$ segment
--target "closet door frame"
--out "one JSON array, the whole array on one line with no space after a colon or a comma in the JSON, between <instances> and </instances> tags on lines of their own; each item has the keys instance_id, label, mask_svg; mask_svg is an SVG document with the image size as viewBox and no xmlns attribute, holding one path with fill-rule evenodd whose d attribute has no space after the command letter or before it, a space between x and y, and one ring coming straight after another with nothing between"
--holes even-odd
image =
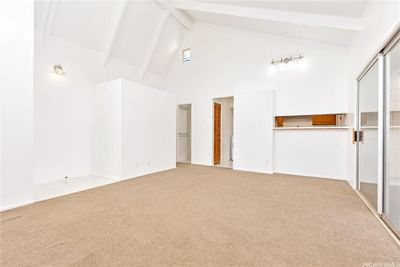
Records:
<instances>
[{"instance_id":1,"label":"closet door frame","mask_svg":"<svg viewBox=\"0 0 400 267\"><path fill-rule=\"evenodd\" d=\"M383 205L383 196L382 192L383 186L383 157L384 153L383 136L384 136L383 132L384 103L383 78L384 70L383 57L382 53L380 53L372 59L367 66L357 78L356 106L356 130L359 136L361 131L360 126L360 119L361 121L360 112L360 82L362 79L370 70L377 62L378 66L378 134L378 146L377 169L377 207L376 209L372 206L364 195L360 190L360 173L359 169L360 165L360 139L356 140L356 189L360 196L361 195L364 200L378 215L382 215Z\"/></svg>"},{"instance_id":2,"label":"closet door frame","mask_svg":"<svg viewBox=\"0 0 400 267\"><path fill-rule=\"evenodd\" d=\"M386 40L381 48L356 79L355 110L355 128L358 134L360 130L359 101L360 91L359 82L372 67L378 61L378 79L379 83L378 88L378 159L377 194L377 209L375 210L360 190L359 163L359 140L354 140L356 145L356 160L355 164L356 184L356 190L357 192L368 206L377 214L397 238L400 238L400 229L391 223L391 219L385 215L385 203L384 203L387 192L385 192L387 170L386 172L387 163L386 160L388 128L390 120L390 118L387 107L389 93L388 95L387 80L388 74L386 70L386 56L395 45L400 45L400 23L394 27L391 35Z\"/></svg>"}]
</instances>

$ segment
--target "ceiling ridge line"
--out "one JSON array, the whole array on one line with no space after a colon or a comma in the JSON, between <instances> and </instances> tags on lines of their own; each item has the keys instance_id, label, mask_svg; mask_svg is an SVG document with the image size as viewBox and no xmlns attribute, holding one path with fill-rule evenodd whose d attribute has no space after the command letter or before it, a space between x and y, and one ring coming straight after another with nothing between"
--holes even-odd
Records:
<instances>
[{"instance_id":1,"label":"ceiling ridge line","mask_svg":"<svg viewBox=\"0 0 400 267\"><path fill-rule=\"evenodd\" d=\"M125 0L121 2L120 3L118 9L118 13L115 20L110 36L110 38L103 55L103 59L102 63L103 67L106 65L110 57L113 48L115 43L116 38L122 22L127 6L128 2L129 1Z\"/></svg>"}]
</instances>

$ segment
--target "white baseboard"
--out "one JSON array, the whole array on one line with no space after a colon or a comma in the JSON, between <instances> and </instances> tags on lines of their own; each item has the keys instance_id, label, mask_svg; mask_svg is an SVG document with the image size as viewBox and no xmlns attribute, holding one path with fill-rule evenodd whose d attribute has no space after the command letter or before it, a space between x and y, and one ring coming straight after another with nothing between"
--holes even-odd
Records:
<instances>
[{"instance_id":1,"label":"white baseboard","mask_svg":"<svg viewBox=\"0 0 400 267\"><path fill-rule=\"evenodd\" d=\"M258 170L243 168L236 168L234 165L232 169L238 171L252 172L256 173L269 174L273 174L273 171Z\"/></svg>"},{"instance_id":2,"label":"white baseboard","mask_svg":"<svg viewBox=\"0 0 400 267\"><path fill-rule=\"evenodd\" d=\"M317 175L301 173L281 171L276 171L273 173L280 174L294 175L299 176L312 177L316 178L331 179L335 180L348 181L346 178L340 177L336 177Z\"/></svg>"},{"instance_id":3,"label":"white baseboard","mask_svg":"<svg viewBox=\"0 0 400 267\"><path fill-rule=\"evenodd\" d=\"M142 176L146 176L147 175L161 172L173 169L176 169L176 165L169 167L155 170L147 171L141 173L134 176L124 177L123 177L120 179L121 181L126 180L137 178Z\"/></svg>"},{"instance_id":4,"label":"white baseboard","mask_svg":"<svg viewBox=\"0 0 400 267\"><path fill-rule=\"evenodd\" d=\"M32 200L24 202L21 202L19 203L6 206L0 208L0 212L12 209L23 206L28 205L34 203L34 202L33 198Z\"/></svg>"},{"instance_id":5,"label":"white baseboard","mask_svg":"<svg viewBox=\"0 0 400 267\"><path fill-rule=\"evenodd\" d=\"M123 180L122 179L121 177L113 176L109 176L96 173L94 173L87 176L97 176L103 178L105 178L117 181Z\"/></svg>"},{"instance_id":6,"label":"white baseboard","mask_svg":"<svg viewBox=\"0 0 400 267\"><path fill-rule=\"evenodd\" d=\"M356 188L354 184L353 186L353 182L352 184L349 180L346 180L350 187L354 190L356 190Z\"/></svg>"}]
</instances>

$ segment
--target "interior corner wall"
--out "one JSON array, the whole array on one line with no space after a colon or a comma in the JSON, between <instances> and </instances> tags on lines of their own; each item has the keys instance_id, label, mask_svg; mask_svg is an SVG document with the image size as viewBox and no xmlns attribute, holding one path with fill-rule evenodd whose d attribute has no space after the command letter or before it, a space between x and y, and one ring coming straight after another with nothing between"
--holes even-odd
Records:
<instances>
[{"instance_id":1,"label":"interior corner wall","mask_svg":"<svg viewBox=\"0 0 400 267\"><path fill-rule=\"evenodd\" d=\"M125 179L169 169L176 167L176 99L174 95L167 91L161 90L135 82L123 79L122 82L122 178Z\"/></svg>"},{"instance_id":2,"label":"interior corner wall","mask_svg":"<svg viewBox=\"0 0 400 267\"><path fill-rule=\"evenodd\" d=\"M34 92L34 143L35 149L34 158L34 184L40 184L63 179L67 176L72 177L91 175L92 149L92 89L98 84L122 77L131 80L138 80L139 70L132 66L111 58L105 67L102 63L102 54L71 42L66 41L51 35L44 39L42 29L35 29ZM163 88L164 80L148 72L140 83L159 88ZM57 75L51 71L55 64L61 64L66 72L63 76Z\"/></svg>"},{"instance_id":3,"label":"interior corner wall","mask_svg":"<svg viewBox=\"0 0 400 267\"><path fill-rule=\"evenodd\" d=\"M92 150L93 158L93 173L100 176L116 179L127 179L176 167L176 103L175 96L168 92L123 79L118 79L95 86L93 93L94 97L93 114L93 145Z\"/></svg>"},{"instance_id":4,"label":"interior corner wall","mask_svg":"<svg viewBox=\"0 0 400 267\"><path fill-rule=\"evenodd\" d=\"M351 126L355 128L356 124L355 118L356 112L356 92L357 84L356 80L363 70L383 46L385 41L400 22L400 1L367 1L366 8L362 21L362 30L355 35L349 49L349 56L348 60L349 64L347 76L346 76L348 92L348 119ZM349 183L355 188L356 183L356 145L352 144L352 128L348 130L347 168L347 175Z\"/></svg>"},{"instance_id":5,"label":"interior corner wall","mask_svg":"<svg viewBox=\"0 0 400 267\"><path fill-rule=\"evenodd\" d=\"M93 121L92 138L92 167L91 172L93 175L115 179L120 179L122 176L122 96L122 80L120 79L115 80L103 83L93 88L93 106L92 117Z\"/></svg>"},{"instance_id":6,"label":"interior corner wall","mask_svg":"<svg viewBox=\"0 0 400 267\"><path fill-rule=\"evenodd\" d=\"M100 70L96 68L95 59L95 54L76 45L51 37L43 41L41 33L37 31L35 42L35 57L34 66L35 70L34 83L34 129L35 159L34 184L40 184L62 179L66 176L72 177L91 175L91 127L92 87L95 80L100 80L98 76ZM51 72L54 64L61 64L67 74L61 76Z\"/></svg>"},{"instance_id":7,"label":"interior corner wall","mask_svg":"<svg viewBox=\"0 0 400 267\"><path fill-rule=\"evenodd\" d=\"M33 202L33 44L33 1L1 1L0 6L1 47L0 70L0 75L1 133L1 149L0 206L0 211Z\"/></svg>"}]
</instances>

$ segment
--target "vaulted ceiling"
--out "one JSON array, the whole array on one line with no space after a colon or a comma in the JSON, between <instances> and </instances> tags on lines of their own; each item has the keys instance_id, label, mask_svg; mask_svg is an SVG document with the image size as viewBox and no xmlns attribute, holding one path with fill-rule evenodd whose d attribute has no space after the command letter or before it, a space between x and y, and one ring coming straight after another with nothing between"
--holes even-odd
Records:
<instances>
[{"instance_id":1,"label":"vaulted ceiling","mask_svg":"<svg viewBox=\"0 0 400 267\"><path fill-rule=\"evenodd\" d=\"M275 35L319 41L342 46L347 46L351 41L354 33L358 32L362 26L362 17L366 5L366 1L328 1L324 0L314 1L272 1L268 0L262 1L239 1L235 0L227 1L221 1L188 0L184 1L173 1L171 6L185 12L195 21L242 29Z\"/></svg>"},{"instance_id":2,"label":"vaulted ceiling","mask_svg":"<svg viewBox=\"0 0 400 267\"><path fill-rule=\"evenodd\" d=\"M106 65L109 60L113 58L128 64L141 70L141 77L146 71L162 77L166 76L182 40L192 21L181 12L176 10L168 11L169 6L165 6L165 3L153 1L36 1L35 6L35 27L41 31L46 36L54 36L77 44L103 54L103 64Z\"/></svg>"},{"instance_id":3,"label":"vaulted ceiling","mask_svg":"<svg viewBox=\"0 0 400 267\"><path fill-rule=\"evenodd\" d=\"M366 1L217 1L190 0L182 1L150 0L146 1L35 1L35 27L42 30L44 36L54 36L78 44L103 54L103 62L105 66L110 58L114 58L140 69L142 74L149 72L163 77L167 74L186 32L192 29L194 22L201 22L265 33L325 42L337 45L345 46L349 45L353 35L361 29L362 25L361 18L366 5Z\"/></svg>"}]
</instances>

